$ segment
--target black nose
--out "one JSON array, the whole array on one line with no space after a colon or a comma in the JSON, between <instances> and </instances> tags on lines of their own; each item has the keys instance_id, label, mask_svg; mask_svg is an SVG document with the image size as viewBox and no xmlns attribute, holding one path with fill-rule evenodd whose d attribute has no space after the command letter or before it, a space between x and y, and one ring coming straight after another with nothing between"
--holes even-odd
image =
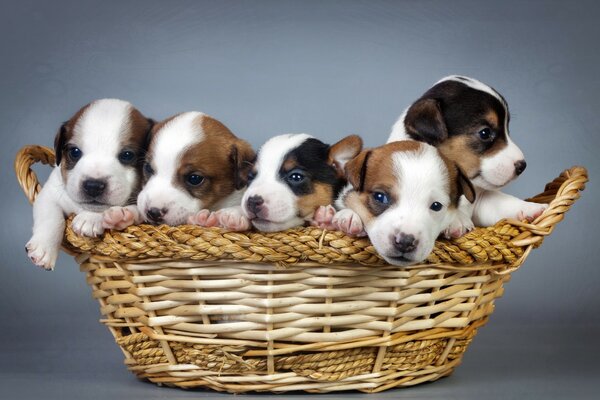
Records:
<instances>
[{"instance_id":1,"label":"black nose","mask_svg":"<svg viewBox=\"0 0 600 400\"><path fill-rule=\"evenodd\" d=\"M247 200L247 209L253 213L256 214L260 211L261 207L264 202L264 200L261 196L257 195L256 195L249 197Z\"/></svg>"},{"instance_id":2,"label":"black nose","mask_svg":"<svg viewBox=\"0 0 600 400\"><path fill-rule=\"evenodd\" d=\"M82 187L84 192L91 197L96 197L101 195L104 191L106 187L106 182L102 180L92 179L87 179L83 182Z\"/></svg>"},{"instance_id":3,"label":"black nose","mask_svg":"<svg viewBox=\"0 0 600 400\"><path fill-rule=\"evenodd\" d=\"M525 160L520 160L516 162L515 161L514 167L515 165L515 171L516 175L520 175L525 169L527 165L527 164Z\"/></svg>"},{"instance_id":4,"label":"black nose","mask_svg":"<svg viewBox=\"0 0 600 400\"><path fill-rule=\"evenodd\" d=\"M401 233L394 236L394 245L397 250L403 253L409 253L415 250L419 241L411 234L407 234Z\"/></svg>"},{"instance_id":5,"label":"black nose","mask_svg":"<svg viewBox=\"0 0 600 400\"><path fill-rule=\"evenodd\" d=\"M166 209L160 209L155 207L151 207L153 208L148 209L146 213L148 219L155 223L162 222L163 218L163 217L166 213Z\"/></svg>"}]
</instances>

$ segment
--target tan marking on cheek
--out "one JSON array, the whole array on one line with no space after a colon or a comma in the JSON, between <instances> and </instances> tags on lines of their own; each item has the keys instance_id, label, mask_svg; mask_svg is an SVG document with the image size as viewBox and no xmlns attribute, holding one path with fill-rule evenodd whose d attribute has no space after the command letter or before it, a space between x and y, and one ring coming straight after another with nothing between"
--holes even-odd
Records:
<instances>
[{"instance_id":1,"label":"tan marking on cheek","mask_svg":"<svg viewBox=\"0 0 600 400\"><path fill-rule=\"evenodd\" d=\"M480 170L480 157L472 151L468 144L468 137L465 135L459 135L449 138L438 146L439 151L450 160L458 164L459 166L467 176L471 178L478 174Z\"/></svg>"},{"instance_id":2,"label":"tan marking on cheek","mask_svg":"<svg viewBox=\"0 0 600 400\"><path fill-rule=\"evenodd\" d=\"M298 216L302 218L310 217L319 206L324 206L332 204L334 200L333 197L333 190L331 186L323 183L315 183L313 193L299 197L297 201L298 212Z\"/></svg>"}]
</instances>

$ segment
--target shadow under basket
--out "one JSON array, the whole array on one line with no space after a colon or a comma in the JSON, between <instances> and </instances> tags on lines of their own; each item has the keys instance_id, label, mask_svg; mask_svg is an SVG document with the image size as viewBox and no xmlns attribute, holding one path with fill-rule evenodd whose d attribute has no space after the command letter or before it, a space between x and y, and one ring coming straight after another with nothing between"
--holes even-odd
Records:
<instances>
[{"instance_id":1,"label":"shadow under basket","mask_svg":"<svg viewBox=\"0 0 600 400\"><path fill-rule=\"evenodd\" d=\"M505 219L488 228L478 228L456 240L439 240L425 263L406 268L386 264L377 254L367 238L351 238L339 233L308 227L273 233L229 233L216 228L134 225L123 231L107 231L100 239L75 236L68 224L62 249L74 255L100 307L101 322L108 327L123 352L126 366L139 377L160 384L185 388L203 387L235 393L251 391L290 391L325 392L347 390L374 392L432 381L451 374L479 328L485 324L512 273L518 269L533 248L538 247L581 194L588 174L583 167L572 167L545 186L545 191L529 200L549 204L549 208L531 223ZM15 163L17 177L31 203L41 188L31 167L35 162L54 165L53 150L39 146L26 146L18 153Z\"/></svg>"}]
</instances>

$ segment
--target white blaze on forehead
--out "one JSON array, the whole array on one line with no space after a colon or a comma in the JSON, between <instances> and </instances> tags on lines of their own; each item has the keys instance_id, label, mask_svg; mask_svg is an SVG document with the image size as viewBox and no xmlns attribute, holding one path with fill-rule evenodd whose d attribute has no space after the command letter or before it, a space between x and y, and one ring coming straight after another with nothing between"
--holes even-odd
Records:
<instances>
[{"instance_id":1,"label":"white blaze on forehead","mask_svg":"<svg viewBox=\"0 0 600 400\"><path fill-rule=\"evenodd\" d=\"M300 134L287 134L276 136L270 139L260 148L256 164L257 175L252 184L258 181L262 181L266 179L277 179L278 174L285 157L288 153L298 147L304 142L313 136L304 133Z\"/></svg>"}]
</instances>

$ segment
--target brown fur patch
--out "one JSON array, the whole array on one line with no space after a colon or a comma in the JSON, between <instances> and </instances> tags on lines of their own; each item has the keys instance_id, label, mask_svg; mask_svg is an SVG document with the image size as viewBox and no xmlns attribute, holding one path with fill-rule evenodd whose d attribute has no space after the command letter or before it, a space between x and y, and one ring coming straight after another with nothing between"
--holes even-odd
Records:
<instances>
[{"instance_id":1,"label":"brown fur patch","mask_svg":"<svg viewBox=\"0 0 600 400\"><path fill-rule=\"evenodd\" d=\"M297 201L298 213L298 217L305 218L312 216L316 209L320 206L324 206L332 204L334 202L333 195L333 188L329 184L318 182L316 182L313 187L313 192L309 194L299 197Z\"/></svg>"},{"instance_id":2,"label":"brown fur patch","mask_svg":"<svg viewBox=\"0 0 600 400\"><path fill-rule=\"evenodd\" d=\"M478 175L480 171L481 157L474 153L469 144L471 138L465 135L459 135L448 138L438 146L440 153L450 160L458 164L464 173L471 179Z\"/></svg>"},{"instance_id":3,"label":"brown fur patch","mask_svg":"<svg viewBox=\"0 0 600 400\"><path fill-rule=\"evenodd\" d=\"M355 135L351 135L344 138L331 146L328 155L328 163L334 167L339 177L344 177L344 170L343 165L358 155L362 148L363 142L359 136Z\"/></svg>"}]
</instances>

